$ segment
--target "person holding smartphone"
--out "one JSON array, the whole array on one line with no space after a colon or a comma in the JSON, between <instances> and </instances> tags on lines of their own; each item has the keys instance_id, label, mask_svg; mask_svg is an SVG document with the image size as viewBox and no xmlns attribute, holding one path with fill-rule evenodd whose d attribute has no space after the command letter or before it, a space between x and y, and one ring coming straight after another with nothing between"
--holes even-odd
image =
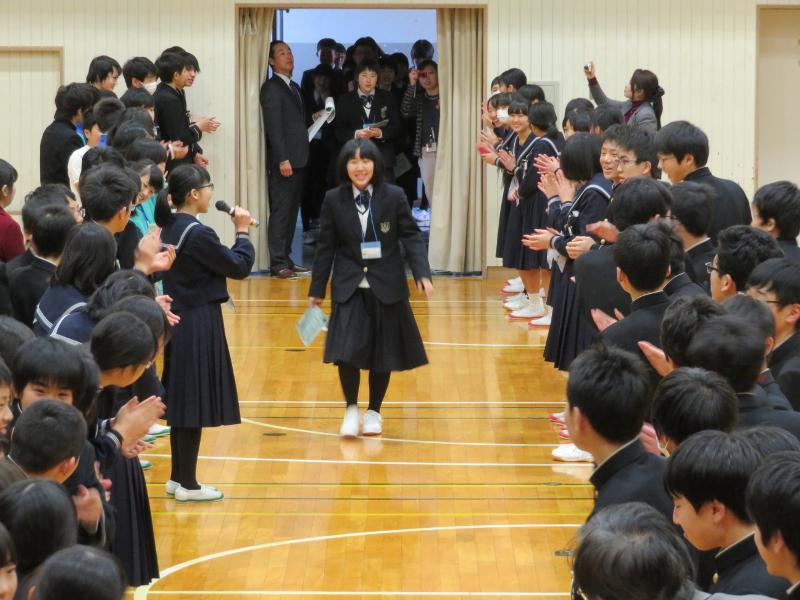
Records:
<instances>
[{"instance_id":1,"label":"person holding smartphone","mask_svg":"<svg viewBox=\"0 0 800 600\"><path fill-rule=\"evenodd\" d=\"M663 104L661 99L665 92L659 84L656 74L646 69L636 69L624 89L625 100L621 101L608 98L600 86L596 77L594 62L588 62L584 67L584 72L589 85L589 90L593 100L599 105L609 105L619 109L623 114L625 123L634 126L638 126L654 135L661 127L661 116L663 109Z\"/></svg>"}]
</instances>

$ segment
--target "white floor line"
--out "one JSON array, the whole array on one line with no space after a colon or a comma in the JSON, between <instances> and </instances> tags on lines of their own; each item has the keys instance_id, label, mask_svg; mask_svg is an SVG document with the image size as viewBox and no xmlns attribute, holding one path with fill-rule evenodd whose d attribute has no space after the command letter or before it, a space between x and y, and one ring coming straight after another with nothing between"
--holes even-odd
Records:
<instances>
[{"instance_id":1,"label":"white floor line","mask_svg":"<svg viewBox=\"0 0 800 600\"><path fill-rule=\"evenodd\" d=\"M537 444L515 443L475 442L442 441L434 440L422 440L395 438L382 436L378 439L383 442L446 445L490 447L531 447L554 448L560 444ZM276 425L269 423L257 421L246 418L241 418L242 422L262 427L279 430L340 438L338 433L329 432ZM362 440L365 436L359 436Z\"/></svg>"},{"instance_id":2,"label":"white floor line","mask_svg":"<svg viewBox=\"0 0 800 600\"><path fill-rule=\"evenodd\" d=\"M232 549L194 558L162 570L160 579L156 580L148 585L136 588L134 595L134 600L146 600L150 593L150 589L160 581L175 573L196 565L239 554L278 547L305 543L362 537L366 537L442 531L498 529L553 529L566 528L573 529L579 527L583 524L494 524L492 525L474 525L429 527L345 533L286 540L255 545ZM213 594L219 594L216 590ZM297 593L301 595L302 590Z\"/></svg>"},{"instance_id":3,"label":"white floor line","mask_svg":"<svg viewBox=\"0 0 800 600\"><path fill-rule=\"evenodd\" d=\"M467 343L445 342L438 342L424 341L423 344L431 346L446 346L463 347L486 348L544 348L545 344L516 344L482 343Z\"/></svg>"},{"instance_id":4,"label":"white floor line","mask_svg":"<svg viewBox=\"0 0 800 600\"><path fill-rule=\"evenodd\" d=\"M465 405L473 406L516 405L549 406L563 406L564 400L547 402L543 401L384 401L382 406L386 406L390 405L401 406L434 405ZM343 400L252 400L246 401L240 400L238 404L308 404L327 405L344 406Z\"/></svg>"},{"instance_id":5,"label":"white floor line","mask_svg":"<svg viewBox=\"0 0 800 600\"><path fill-rule=\"evenodd\" d=\"M198 456L200 460L246 462L285 463L320 464L366 465L412 466L435 467L499 468L567 468L593 468L594 464L573 462L561 463L500 463L478 462L435 462L413 461L370 461L323 459L278 458L270 457L245 457L223 456ZM171 458L171 454L149 453L139 455L146 458Z\"/></svg>"},{"instance_id":6,"label":"white floor line","mask_svg":"<svg viewBox=\"0 0 800 600\"><path fill-rule=\"evenodd\" d=\"M168 591L148 591L149 596L176 596L180 595L193 596L289 596L312 597L411 597L449 598L451 597L516 598L570 597L570 592L453 592L367 591L316 591L308 590L282 591L274 590L206 591L170 590Z\"/></svg>"}]
</instances>

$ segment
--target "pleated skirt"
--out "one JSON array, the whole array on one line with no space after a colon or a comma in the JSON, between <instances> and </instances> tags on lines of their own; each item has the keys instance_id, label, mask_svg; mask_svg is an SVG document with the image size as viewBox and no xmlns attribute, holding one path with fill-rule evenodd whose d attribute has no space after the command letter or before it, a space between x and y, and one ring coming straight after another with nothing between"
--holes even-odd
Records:
<instances>
[{"instance_id":1,"label":"pleated skirt","mask_svg":"<svg viewBox=\"0 0 800 600\"><path fill-rule=\"evenodd\" d=\"M557 280L552 287L554 293L551 300L553 309L551 324L549 329L544 351L544 357L546 361L551 362L560 370L568 370L569 366L575 357L590 346L595 341L595 331L592 325L588 322L580 304L577 286L571 279L574 275L571 261L566 264L565 270L557 275ZM559 267L554 265L554 276Z\"/></svg>"},{"instance_id":2,"label":"pleated skirt","mask_svg":"<svg viewBox=\"0 0 800 600\"><path fill-rule=\"evenodd\" d=\"M522 199L520 203L521 225L520 243L521 247L520 254L519 270L547 269L547 250L532 250L521 244L522 235L532 234L537 229L543 229L546 225L546 217L547 199L542 193L538 192L532 196Z\"/></svg>"}]
</instances>

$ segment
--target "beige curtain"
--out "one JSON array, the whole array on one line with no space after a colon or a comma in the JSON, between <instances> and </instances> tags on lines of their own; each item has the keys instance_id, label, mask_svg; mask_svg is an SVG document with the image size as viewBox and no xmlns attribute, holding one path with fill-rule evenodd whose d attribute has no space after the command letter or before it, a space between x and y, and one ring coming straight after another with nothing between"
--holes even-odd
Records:
<instances>
[{"instance_id":1,"label":"beige curtain","mask_svg":"<svg viewBox=\"0 0 800 600\"><path fill-rule=\"evenodd\" d=\"M268 69L268 52L275 9L260 8L241 8L239 14L239 131L238 166L239 196L237 203L250 211L253 217L261 221L261 227L251 230L256 251L254 270L264 270L269 268L269 258L267 246L267 233L268 207L266 169L266 146L259 99L260 89Z\"/></svg>"},{"instance_id":2,"label":"beige curtain","mask_svg":"<svg viewBox=\"0 0 800 600\"><path fill-rule=\"evenodd\" d=\"M442 97L435 181L433 195L430 234L429 259L433 269L454 272L472 272L482 270L483 207L484 169L474 146L476 132L480 131L481 99L485 80L483 54L483 16L480 9L437 9L440 96Z\"/></svg>"}]
</instances>

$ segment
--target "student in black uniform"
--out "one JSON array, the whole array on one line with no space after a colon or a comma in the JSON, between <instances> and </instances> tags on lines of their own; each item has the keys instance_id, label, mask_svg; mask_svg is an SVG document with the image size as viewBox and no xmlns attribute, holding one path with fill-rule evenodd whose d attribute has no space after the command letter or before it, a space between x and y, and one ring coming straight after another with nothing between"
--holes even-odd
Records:
<instances>
[{"instance_id":1,"label":"student in black uniform","mask_svg":"<svg viewBox=\"0 0 800 600\"><path fill-rule=\"evenodd\" d=\"M712 219L714 200L714 189L702 184L687 182L682 182L673 185L670 190L673 199L672 208L673 228L675 232L681 239L686 258L686 273L692 280L703 288L708 290L709 282L709 276L705 264L712 261L716 252L714 244L708 236L708 232Z\"/></svg>"},{"instance_id":2,"label":"student in black uniform","mask_svg":"<svg viewBox=\"0 0 800 600\"><path fill-rule=\"evenodd\" d=\"M713 176L706 165L709 155L709 142L705 133L694 125L686 121L675 121L664 126L655 136L655 144L659 160L658 168L664 171L673 184L683 181L688 181L709 185L716 193L713 206L713 218L707 234L715 241L719 232L729 226L750 224L751 218L750 207L746 196L740 186L734 182Z\"/></svg>"},{"instance_id":3,"label":"student in black uniform","mask_svg":"<svg viewBox=\"0 0 800 600\"><path fill-rule=\"evenodd\" d=\"M590 132L596 135L603 135L610 128L615 125L626 125L622 112L619 108L606 104L602 104L595 107L591 114Z\"/></svg>"},{"instance_id":4,"label":"student in black uniform","mask_svg":"<svg viewBox=\"0 0 800 600\"><path fill-rule=\"evenodd\" d=\"M771 575L785 579L790 584L783 597L792 600L800 599L800 453L792 452L767 457L751 477L747 487L746 504L749 515L756 525L755 541L760 555L766 565L767 570Z\"/></svg>"},{"instance_id":5,"label":"student in black uniform","mask_svg":"<svg viewBox=\"0 0 800 600\"><path fill-rule=\"evenodd\" d=\"M119 98L126 106L130 106L130 97L138 90L144 91L150 95L154 94L158 84L158 69L154 63L149 59L145 57L134 57L125 62L122 68L122 72L127 88L126 92Z\"/></svg>"},{"instance_id":6,"label":"student in black uniform","mask_svg":"<svg viewBox=\"0 0 800 600\"><path fill-rule=\"evenodd\" d=\"M639 438L640 432L649 408L650 386L645 365L638 357L622 350L599 345L585 351L572 362L567 385L566 421L571 438L576 446L592 455L597 466L589 479L595 489L595 502L593 510L587 521L591 521L593 515L605 507L630 502L645 502L666 516L671 516L672 504L661 483L665 463L663 458L647 452Z\"/></svg>"},{"instance_id":7,"label":"student in black uniform","mask_svg":"<svg viewBox=\"0 0 800 600\"><path fill-rule=\"evenodd\" d=\"M334 122L337 140L341 146L353 138L372 140L380 150L383 159L384 179L390 183L394 181L395 151L395 142L402 132L402 122L398 104L393 94L377 88L379 68L375 61L366 61L356 66L355 75L357 85L356 89L339 97L337 101L337 114ZM365 126L378 124L383 121L388 121L383 127Z\"/></svg>"},{"instance_id":8,"label":"student in black uniform","mask_svg":"<svg viewBox=\"0 0 800 600\"><path fill-rule=\"evenodd\" d=\"M324 362L336 364L347 405L340 432L343 437L357 437L361 424L357 403L361 369L369 371L369 407L364 416L363 435L377 435L382 433L381 405L389 384L391 372L407 370L427 364L427 358L408 299L409 295L401 244L418 288L430 298L433 290L425 245L418 227L412 217L402 189L384 182L382 156L373 142L364 138L347 141L340 154L337 169L341 185L328 192L323 204L318 241L309 293L310 305L321 305L333 269L331 295L333 306L326 342Z\"/></svg>"},{"instance_id":9,"label":"student in black uniform","mask_svg":"<svg viewBox=\"0 0 800 600\"><path fill-rule=\"evenodd\" d=\"M775 344L769 362L769 368L777 383L792 405L795 410L800 410L800 334L797 329L800 318L800 265L787 258L780 259L776 258L763 262L754 269L748 279L748 294L766 303L775 318Z\"/></svg>"},{"instance_id":10,"label":"student in black uniform","mask_svg":"<svg viewBox=\"0 0 800 600\"><path fill-rule=\"evenodd\" d=\"M177 213L172 213L166 192L160 195L156 208L156 222L162 229L162 242L175 246L177 257L172 267L164 276L164 292L172 298L172 311L181 317L165 353L165 368L162 378L168 399L167 420L171 428L172 471L166 490L180 502L221 500L224 495L217 490L197 483L196 470L202 428L238 424L240 420L235 378L225 335L221 304L229 299L225 278L244 279L250 274L255 258L255 251L247 232L252 218L246 210L236 206L233 218L237 238L231 248L224 247L214 230L198 221L196 215L208 212L213 196L213 184L207 171L196 165L183 165L171 171L168 181L169 198Z\"/></svg>"},{"instance_id":11,"label":"student in black uniform","mask_svg":"<svg viewBox=\"0 0 800 600\"><path fill-rule=\"evenodd\" d=\"M686 260L682 240L674 231L670 231L671 250L670 261L670 270L669 277L663 289L664 292L669 296L670 300L674 300L679 297L687 296L708 295L707 291L693 281L686 272Z\"/></svg>"},{"instance_id":12,"label":"student in black uniform","mask_svg":"<svg viewBox=\"0 0 800 600\"><path fill-rule=\"evenodd\" d=\"M0 566L0 600L14 600L18 582L16 570L16 554L10 534L5 526L0 525Z\"/></svg>"},{"instance_id":13,"label":"student in black uniform","mask_svg":"<svg viewBox=\"0 0 800 600\"><path fill-rule=\"evenodd\" d=\"M122 600L126 593L126 584L133 585L130 581L127 581L118 564L109 554L100 550L84 546L75 546L60 550L48 558L41 566L35 586L37 600L61 600L64 596L96 600Z\"/></svg>"},{"instance_id":14,"label":"student in black uniform","mask_svg":"<svg viewBox=\"0 0 800 600\"><path fill-rule=\"evenodd\" d=\"M729 227L718 234L716 253L712 261L706 265L709 276L710 293L715 302L720 302L740 292L745 292L747 280L754 268L768 259L782 257L783 253L775 240L765 232L749 226L740 225Z\"/></svg>"},{"instance_id":15,"label":"student in black uniform","mask_svg":"<svg viewBox=\"0 0 800 600\"><path fill-rule=\"evenodd\" d=\"M115 235L122 233L127 225L130 217L132 205L140 190L124 170L111 164L103 164L90 170L81 177L81 198L87 219L103 226Z\"/></svg>"},{"instance_id":16,"label":"student in black uniform","mask_svg":"<svg viewBox=\"0 0 800 600\"><path fill-rule=\"evenodd\" d=\"M716 572L712 580L711 593L760 594L779 599L788 586L786 581L769 575L764 562L758 553L754 536L754 525L746 510L745 497L748 481L761 462L761 457L754 447L741 437L718 431L706 431L695 434L681 444L668 461L664 480L666 487L674 501L673 521L682 528L685 536L694 547L702 551L720 549L714 560Z\"/></svg>"},{"instance_id":17,"label":"student in black uniform","mask_svg":"<svg viewBox=\"0 0 800 600\"><path fill-rule=\"evenodd\" d=\"M116 60L109 56L105 55L94 57L90 63L86 78L86 82L92 85L100 91L102 97L116 97L113 91L115 87L119 77L122 73L122 68Z\"/></svg>"},{"instance_id":18,"label":"student in black uniform","mask_svg":"<svg viewBox=\"0 0 800 600\"><path fill-rule=\"evenodd\" d=\"M653 143L653 135L640 128L629 126L621 131L616 140L618 150L617 155L617 177L620 183L635 177L649 177L656 178L656 167L658 160Z\"/></svg>"},{"instance_id":19,"label":"student in black uniform","mask_svg":"<svg viewBox=\"0 0 800 600\"><path fill-rule=\"evenodd\" d=\"M800 233L800 190L794 183L787 181L779 181L762 186L754 196L752 204L752 225L767 232L777 240L786 257L800 264L800 248L796 239Z\"/></svg>"}]
</instances>

